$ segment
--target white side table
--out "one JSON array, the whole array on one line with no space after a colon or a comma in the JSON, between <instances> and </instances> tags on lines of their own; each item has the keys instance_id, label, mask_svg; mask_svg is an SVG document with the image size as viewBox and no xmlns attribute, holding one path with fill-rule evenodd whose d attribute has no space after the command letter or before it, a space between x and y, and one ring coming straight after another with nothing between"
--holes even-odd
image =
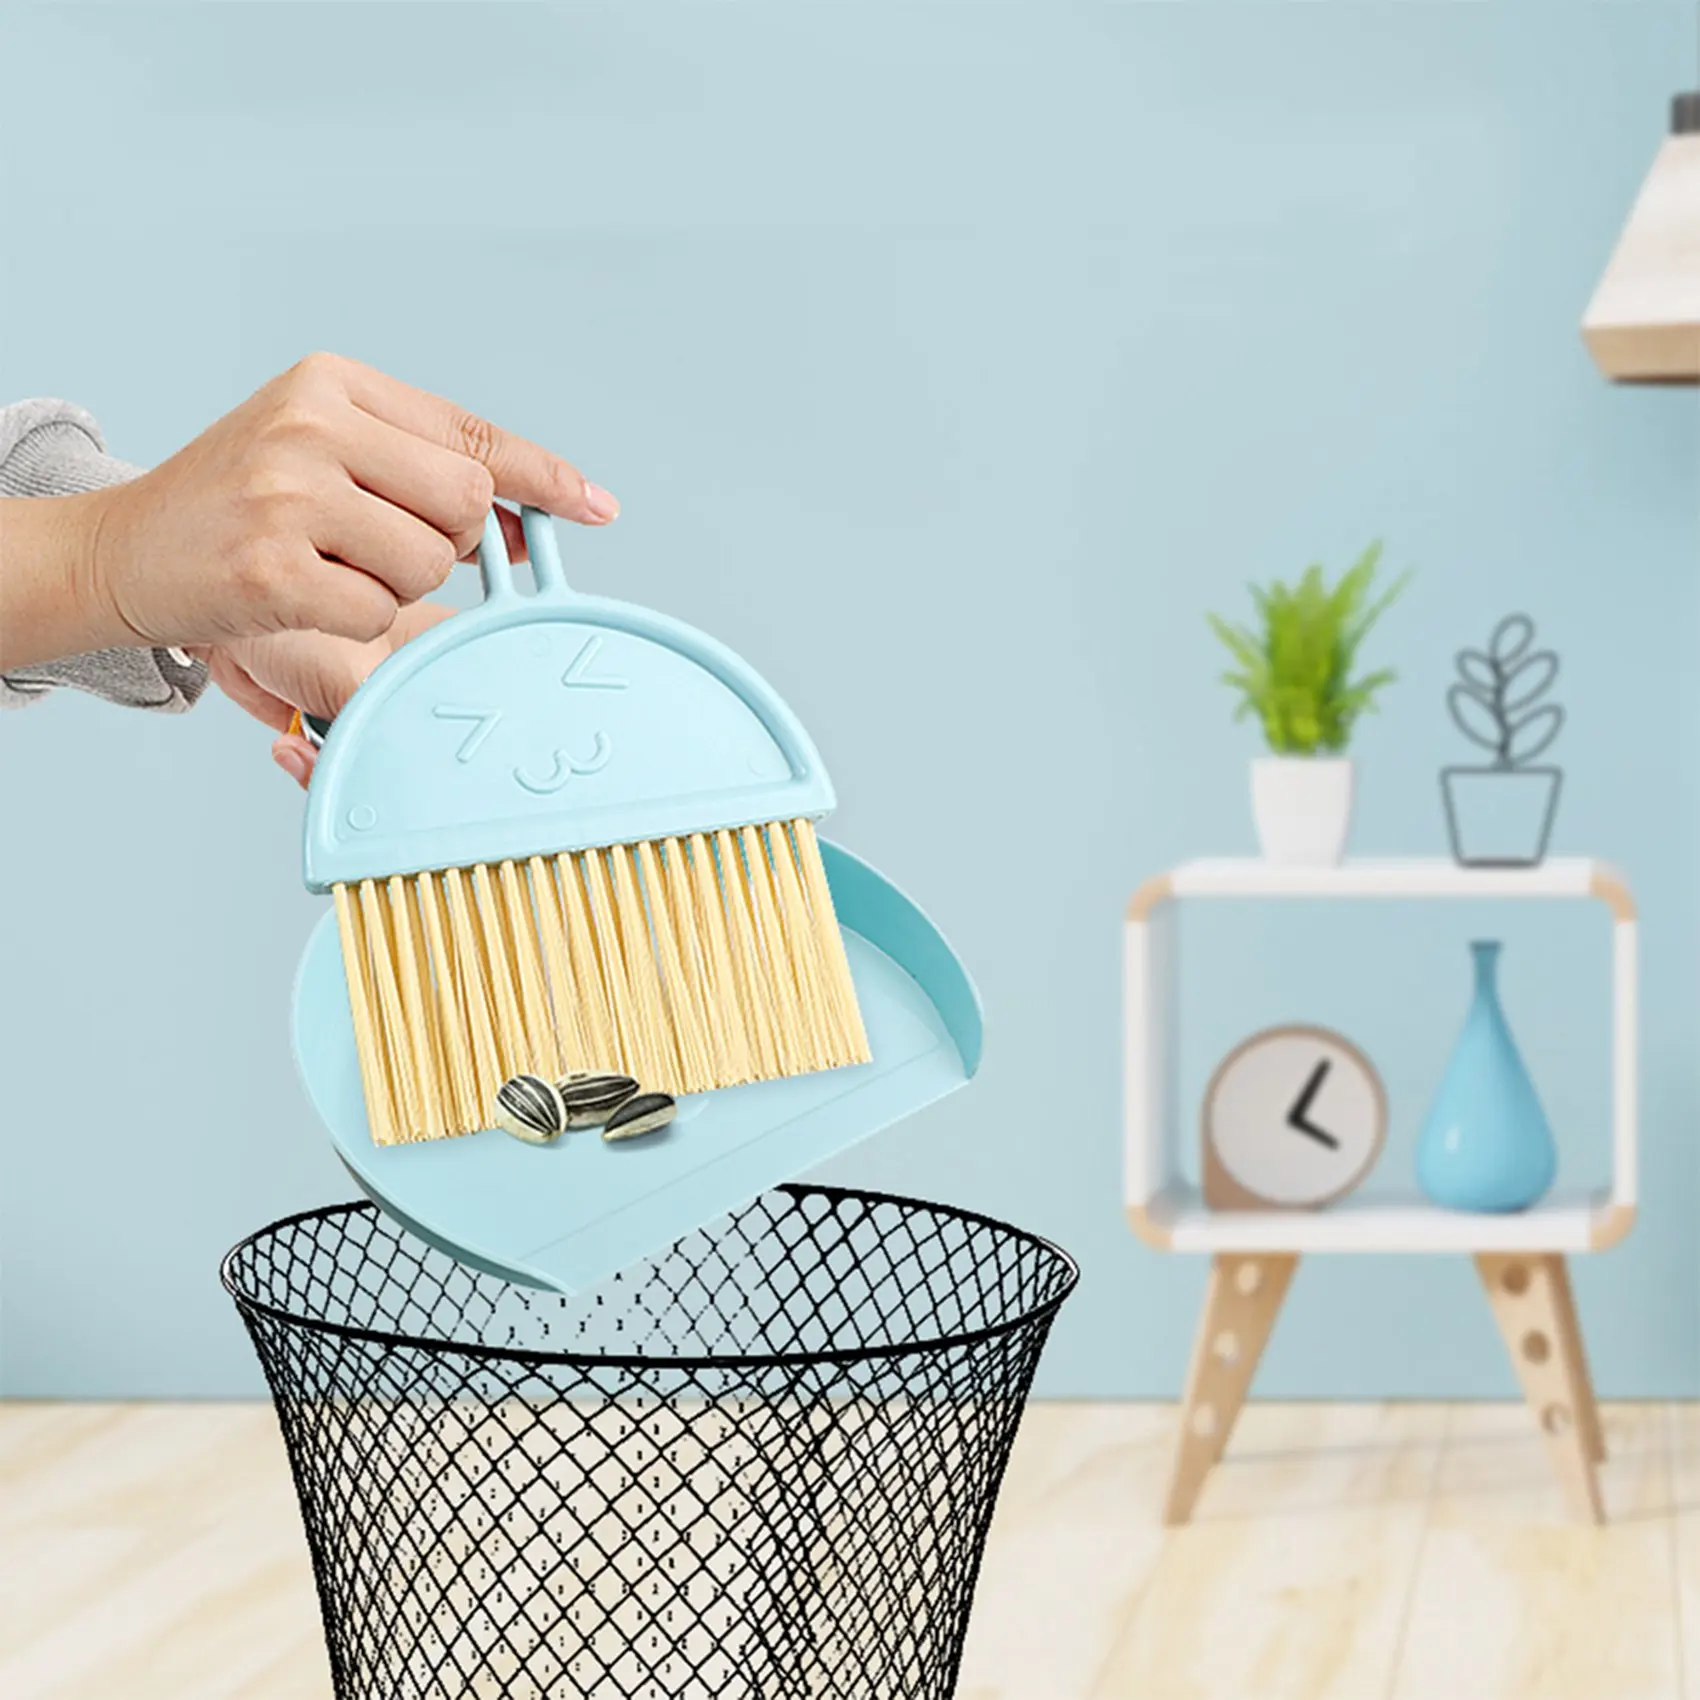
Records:
<instances>
[{"instance_id":1,"label":"white side table","mask_svg":"<svg viewBox=\"0 0 1700 1700\"><path fill-rule=\"evenodd\" d=\"M1186 1522L1209 1470L1222 1454L1299 1259L1308 1253L1470 1253L1573 1508L1587 1521L1604 1521L1595 1467L1605 1454L1566 1262L1567 1255L1607 1249L1629 1233L1636 1210L1636 911L1628 885L1612 867L1589 859L1565 858L1526 870L1471 870L1446 859L1350 861L1334 868L1293 870L1250 860L1191 861L1144 883L1129 902L1125 932L1125 1203L1130 1224L1143 1241L1162 1252L1210 1253L1213 1266L1186 1386L1180 1436L1164 1515L1169 1523ZM1613 914L1612 1175L1607 1191L1554 1194L1526 1213L1495 1216L1446 1211L1420 1199L1349 1199L1316 1211L1214 1211L1180 1175L1173 1111L1171 1023L1174 989L1170 918L1176 902L1209 899L1594 898Z\"/></svg>"}]
</instances>

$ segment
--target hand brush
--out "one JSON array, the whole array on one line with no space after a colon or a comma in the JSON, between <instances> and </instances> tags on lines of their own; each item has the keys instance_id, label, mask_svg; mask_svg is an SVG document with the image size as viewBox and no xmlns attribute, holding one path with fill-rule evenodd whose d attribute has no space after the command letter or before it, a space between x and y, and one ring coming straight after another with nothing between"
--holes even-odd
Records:
<instances>
[{"instance_id":1,"label":"hand brush","mask_svg":"<svg viewBox=\"0 0 1700 1700\"><path fill-rule=\"evenodd\" d=\"M308 790L304 864L307 887L334 896L369 1125L380 1146L468 1133L490 1126L494 1094L509 1076L607 1069L676 1095L867 1062L870 1053L813 828L835 800L816 750L792 713L745 663L711 638L656 612L568 590L549 517L529 509L521 516L537 591L519 592L493 513L478 551L485 601L419 636L376 668L329 728Z\"/></svg>"}]
</instances>

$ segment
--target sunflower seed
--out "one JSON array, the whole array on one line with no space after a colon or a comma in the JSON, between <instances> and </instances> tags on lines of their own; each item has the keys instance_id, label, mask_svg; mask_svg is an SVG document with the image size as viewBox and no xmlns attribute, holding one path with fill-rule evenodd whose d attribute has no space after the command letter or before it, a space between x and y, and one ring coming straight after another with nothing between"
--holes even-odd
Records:
<instances>
[{"instance_id":1,"label":"sunflower seed","mask_svg":"<svg viewBox=\"0 0 1700 1700\"><path fill-rule=\"evenodd\" d=\"M672 1097L663 1093L646 1093L630 1098L609 1117L601 1135L604 1140L617 1141L656 1131L668 1125L676 1115L676 1103Z\"/></svg>"},{"instance_id":2,"label":"sunflower seed","mask_svg":"<svg viewBox=\"0 0 1700 1700\"><path fill-rule=\"evenodd\" d=\"M557 1138L567 1125L565 1112L558 1089L548 1081L534 1076L521 1074L505 1082L496 1095L494 1110L496 1124L515 1137L530 1143L545 1144Z\"/></svg>"},{"instance_id":3,"label":"sunflower seed","mask_svg":"<svg viewBox=\"0 0 1700 1700\"><path fill-rule=\"evenodd\" d=\"M567 1127L574 1128L601 1125L622 1104L638 1092L638 1082L630 1077L616 1073L595 1071L576 1071L561 1078L557 1085L564 1107Z\"/></svg>"}]
</instances>

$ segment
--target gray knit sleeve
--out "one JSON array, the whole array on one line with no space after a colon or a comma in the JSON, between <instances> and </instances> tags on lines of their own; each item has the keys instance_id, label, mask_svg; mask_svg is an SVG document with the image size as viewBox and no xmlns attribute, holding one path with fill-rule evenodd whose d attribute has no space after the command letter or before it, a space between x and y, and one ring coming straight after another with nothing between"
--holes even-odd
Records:
<instances>
[{"instance_id":1,"label":"gray knit sleeve","mask_svg":"<svg viewBox=\"0 0 1700 1700\"><path fill-rule=\"evenodd\" d=\"M138 476L139 469L108 456L98 426L89 414L66 402L41 399L0 407L0 497L58 496L92 491ZM207 686L207 670L202 663L171 649L113 648L21 668L0 676L0 709L28 705L60 686L72 686L116 704L179 713L191 706Z\"/></svg>"}]
</instances>

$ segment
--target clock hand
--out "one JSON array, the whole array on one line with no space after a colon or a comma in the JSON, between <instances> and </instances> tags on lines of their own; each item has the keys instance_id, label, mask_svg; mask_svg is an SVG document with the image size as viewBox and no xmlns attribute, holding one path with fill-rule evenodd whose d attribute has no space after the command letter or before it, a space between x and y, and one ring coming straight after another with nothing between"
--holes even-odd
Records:
<instances>
[{"instance_id":1,"label":"clock hand","mask_svg":"<svg viewBox=\"0 0 1700 1700\"><path fill-rule=\"evenodd\" d=\"M1331 1068L1331 1059L1323 1058L1316 1065L1297 1101L1292 1106L1287 1119L1289 1126L1333 1150L1341 1148L1337 1137L1308 1121L1308 1114Z\"/></svg>"}]
</instances>

